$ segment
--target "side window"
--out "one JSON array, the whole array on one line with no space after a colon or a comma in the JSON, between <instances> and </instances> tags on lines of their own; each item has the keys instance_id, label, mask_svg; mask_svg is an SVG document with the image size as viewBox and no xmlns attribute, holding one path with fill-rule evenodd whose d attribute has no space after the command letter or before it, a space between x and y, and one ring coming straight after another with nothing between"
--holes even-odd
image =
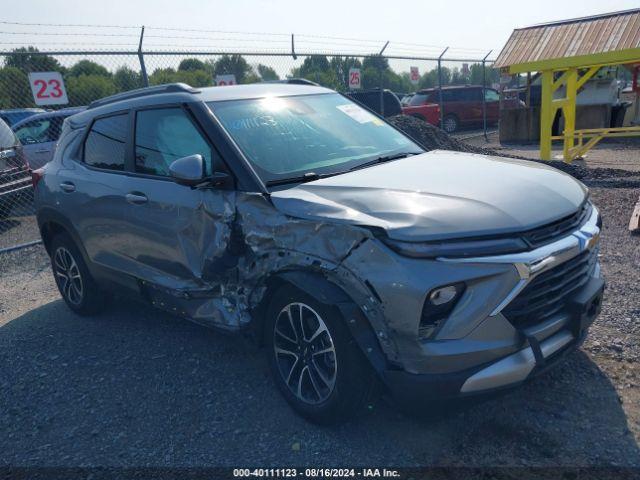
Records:
<instances>
[{"instance_id":1,"label":"side window","mask_svg":"<svg viewBox=\"0 0 640 480\"><path fill-rule=\"evenodd\" d=\"M168 176L170 164L176 159L195 154L201 154L205 162L207 175L212 174L212 152L211 148L198 129L183 109L178 107L164 108L138 111L136 115L135 142L135 166L136 172L155 175Z\"/></svg>"},{"instance_id":2,"label":"side window","mask_svg":"<svg viewBox=\"0 0 640 480\"><path fill-rule=\"evenodd\" d=\"M442 98L443 102L450 102L460 100L457 98L456 91L454 90L447 90L443 89L442 92Z\"/></svg>"},{"instance_id":3,"label":"side window","mask_svg":"<svg viewBox=\"0 0 640 480\"><path fill-rule=\"evenodd\" d=\"M488 89L486 90L485 91L485 100L488 102L498 102L499 100L499 95L497 91Z\"/></svg>"},{"instance_id":4,"label":"side window","mask_svg":"<svg viewBox=\"0 0 640 480\"><path fill-rule=\"evenodd\" d=\"M25 124L16 130L16 135L22 144L26 145L42 143L52 141L50 133L52 129L52 118L35 120Z\"/></svg>"},{"instance_id":5,"label":"side window","mask_svg":"<svg viewBox=\"0 0 640 480\"><path fill-rule=\"evenodd\" d=\"M125 144L128 125L128 114L119 114L110 117L100 118L94 122L84 144L84 162L88 165L99 168L112 170L123 171L125 163Z\"/></svg>"},{"instance_id":6,"label":"side window","mask_svg":"<svg viewBox=\"0 0 640 480\"><path fill-rule=\"evenodd\" d=\"M482 102L482 90L477 88L467 88L465 89L460 89L458 92L461 101L476 102Z\"/></svg>"}]
</instances>

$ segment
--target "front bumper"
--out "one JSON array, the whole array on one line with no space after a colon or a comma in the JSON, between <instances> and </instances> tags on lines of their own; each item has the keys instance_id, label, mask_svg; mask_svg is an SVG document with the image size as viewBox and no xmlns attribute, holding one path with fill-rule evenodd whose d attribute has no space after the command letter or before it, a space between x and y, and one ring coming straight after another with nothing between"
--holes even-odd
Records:
<instances>
[{"instance_id":1,"label":"front bumper","mask_svg":"<svg viewBox=\"0 0 640 480\"><path fill-rule=\"evenodd\" d=\"M581 289L570 298L568 303L571 319L565 328L540 342L539 346L542 356L535 355L534 347L524 338L523 348L500 359L459 372L443 374L414 374L401 370L388 370L382 373L383 381L395 397L404 401L410 401L422 398L449 398L490 392L518 385L556 364L565 354L580 345L586 336L588 329L600 312L605 281L595 276Z\"/></svg>"}]
</instances>

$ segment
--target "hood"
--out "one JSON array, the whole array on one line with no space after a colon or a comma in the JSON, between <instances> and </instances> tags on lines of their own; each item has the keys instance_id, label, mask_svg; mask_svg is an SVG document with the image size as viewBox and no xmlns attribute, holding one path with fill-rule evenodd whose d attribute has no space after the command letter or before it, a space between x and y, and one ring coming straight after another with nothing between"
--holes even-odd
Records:
<instances>
[{"instance_id":1,"label":"hood","mask_svg":"<svg viewBox=\"0 0 640 480\"><path fill-rule=\"evenodd\" d=\"M585 187L569 175L542 164L528 161L466 153L436 150L426 153L303 184L271 193L272 201L281 212L294 217L383 228L389 237L397 240L420 241L481 236L525 231L546 224L575 213L587 196Z\"/></svg>"}]
</instances>

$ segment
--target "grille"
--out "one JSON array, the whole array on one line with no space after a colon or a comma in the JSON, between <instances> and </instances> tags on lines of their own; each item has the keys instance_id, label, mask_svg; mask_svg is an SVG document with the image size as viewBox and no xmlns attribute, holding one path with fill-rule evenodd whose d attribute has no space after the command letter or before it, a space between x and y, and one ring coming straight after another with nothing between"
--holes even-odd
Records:
<instances>
[{"instance_id":1,"label":"grille","mask_svg":"<svg viewBox=\"0 0 640 480\"><path fill-rule=\"evenodd\" d=\"M503 311L506 318L517 328L525 328L540 323L563 310L569 297L588 282L594 271L597 259L598 248L585 251L573 258L535 277Z\"/></svg>"},{"instance_id":2,"label":"grille","mask_svg":"<svg viewBox=\"0 0 640 480\"><path fill-rule=\"evenodd\" d=\"M569 216L547 225L526 232L521 236L534 248L550 243L561 237L578 229L588 218L591 212L591 204L585 203L582 208L575 213Z\"/></svg>"}]
</instances>

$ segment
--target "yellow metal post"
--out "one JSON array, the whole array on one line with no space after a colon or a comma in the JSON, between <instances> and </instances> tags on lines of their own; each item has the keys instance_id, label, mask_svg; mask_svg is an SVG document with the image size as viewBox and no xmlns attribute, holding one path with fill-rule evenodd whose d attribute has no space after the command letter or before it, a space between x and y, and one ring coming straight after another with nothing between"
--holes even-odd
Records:
<instances>
[{"instance_id":1,"label":"yellow metal post","mask_svg":"<svg viewBox=\"0 0 640 480\"><path fill-rule=\"evenodd\" d=\"M576 68L571 68L566 73L566 90L565 101L563 105L564 125L564 134L563 157L565 162L571 162L571 150L574 145L574 140L576 116L576 105L577 89L578 73Z\"/></svg>"},{"instance_id":2,"label":"yellow metal post","mask_svg":"<svg viewBox=\"0 0 640 480\"><path fill-rule=\"evenodd\" d=\"M553 104L553 70L544 70L541 76L541 101L540 124L540 156L542 160L551 160L552 132L552 128L555 111Z\"/></svg>"}]
</instances>

